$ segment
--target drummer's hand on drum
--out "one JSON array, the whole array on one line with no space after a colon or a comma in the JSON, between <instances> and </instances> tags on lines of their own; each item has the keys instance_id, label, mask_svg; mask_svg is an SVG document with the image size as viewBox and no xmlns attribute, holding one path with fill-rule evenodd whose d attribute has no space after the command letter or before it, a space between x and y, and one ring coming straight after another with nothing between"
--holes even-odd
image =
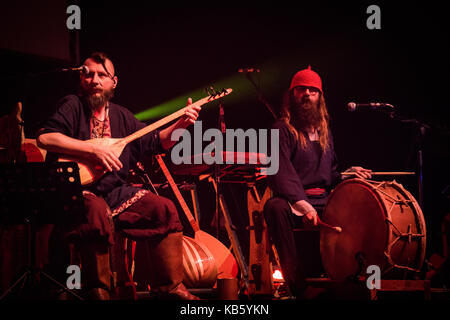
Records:
<instances>
[{"instance_id":1,"label":"drummer's hand on drum","mask_svg":"<svg viewBox=\"0 0 450 320\"><path fill-rule=\"evenodd\" d=\"M348 173L352 173L354 174L346 175L342 175L343 180L344 179L351 178L355 177L363 179L369 179L373 176L371 174L372 170L363 168L359 166L353 166L344 171L344 172Z\"/></svg>"}]
</instances>

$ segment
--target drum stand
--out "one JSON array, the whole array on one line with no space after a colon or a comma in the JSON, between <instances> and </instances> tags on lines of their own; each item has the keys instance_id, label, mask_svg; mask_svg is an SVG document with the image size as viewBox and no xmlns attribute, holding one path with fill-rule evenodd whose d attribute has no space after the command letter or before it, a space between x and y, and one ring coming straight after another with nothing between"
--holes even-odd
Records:
<instances>
[{"instance_id":1,"label":"drum stand","mask_svg":"<svg viewBox=\"0 0 450 320\"><path fill-rule=\"evenodd\" d=\"M249 281L248 266L246 263L238 238L235 227L233 224L222 193L222 185L220 177L222 173L220 163L214 163L213 175L209 175L208 180L214 187L216 198L215 218L216 226L216 238L220 240L220 223L222 216L218 213L221 211L223 215L224 223L231 246L241 272L241 280L246 290L248 290L249 286ZM219 101L219 117L218 126L222 134L226 134L226 129L223 106L221 101ZM226 153L222 152L222 160L226 162ZM210 89L212 94L217 94L212 87Z\"/></svg>"},{"instance_id":2,"label":"drum stand","mask_svg":"<svg viewBox=\"0 0 450 320\"><path fill-rule=\"evenodd\" d=\"M210 176L209 175L208 180L213 186L215 190L217 199L216 200L218 205L217 208L217 215L220 210L222 212L228 237L230 241L233 252L239 266L241 273L241 278L246 289L250 288L249 287L249 278L248 265L246 264L244 256L242 252L236 231L236 229L232 222L231 217L225 202L223 195L220 193L218 185L216 181L217 180ZM217 224L219 224L219 219L217 219Z\"/></svg>"}]
</instances>

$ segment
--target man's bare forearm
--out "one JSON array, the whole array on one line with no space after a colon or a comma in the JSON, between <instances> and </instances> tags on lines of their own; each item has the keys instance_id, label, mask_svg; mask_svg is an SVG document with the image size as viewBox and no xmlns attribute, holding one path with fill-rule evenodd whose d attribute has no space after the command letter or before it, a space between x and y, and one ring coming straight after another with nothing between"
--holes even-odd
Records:
<instances>
[{"instance_id":1,"label":"man's bare forearm","mask_svg":"<svg viewBox=\"0 0 450 320\"><path fill-rule=\"evenodd\" d=\"M90 161L94 161L104 166L109 172L114 170L119 171L123 166L119 158L120 154L117 154L110 146L98 144L90 143L89 140L85 141L71 138L60 133L47 133L39 136L37 140L38 146L52 152L74 156L85 159Z\"/></svg>"},{"instance_id":2,"label":"man's bare forearm","mask_svg":"<svg viewBox=\"0 0 450 320\"><path fill-rule=\"evenodd\" d=\"M37 142L38 146L48 151L58 153L71 155L85 157L90 157L93 153L94 146L88 142L72 138L67 136L60 133L48 133L42 134L37 138Z\"/></svg>"}]
</instances>

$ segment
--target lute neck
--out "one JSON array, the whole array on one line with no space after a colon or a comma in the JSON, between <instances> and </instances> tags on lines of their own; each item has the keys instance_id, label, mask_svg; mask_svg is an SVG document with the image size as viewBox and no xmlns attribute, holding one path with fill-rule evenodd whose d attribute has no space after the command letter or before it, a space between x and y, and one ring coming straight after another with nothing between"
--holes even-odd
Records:
<instances>
[{"instance_id":1,"label":"lute neck","mask_svg":"<svg viewBox=\"0 0 450 320\"><path fill-rule=\"evenodd\" d=\"M123 139L127 142L125 143L129 143L155 130L176 119L182 116L184 113L187 107L185 107L170 115L151 124L135 132L124 138Z\"/></svg>"},{"instance_id":2,"label":"lute neck","mask_svg":"<svg viewBox=\"0 0 450 320\"><path fill-rule=\"evenodd\" d=\"M171 122L184 115L186 110L189 106L183 108L145 127L124 138L127 144L165 125ZM204 104L217 99L220 97L223 97L222 93L220 96L216 97L209 96L195 102L190 106L201 106ZM227 89L230 91L227 94L231 92L231 89Z\"/></svg>"}]
</instances>

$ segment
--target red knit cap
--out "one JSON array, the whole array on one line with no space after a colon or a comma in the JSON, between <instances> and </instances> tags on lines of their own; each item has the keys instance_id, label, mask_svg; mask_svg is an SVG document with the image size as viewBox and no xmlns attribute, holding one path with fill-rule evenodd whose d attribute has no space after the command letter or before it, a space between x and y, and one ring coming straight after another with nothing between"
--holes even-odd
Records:
<instances>
[{"instance_id":1,"label":"red knit cap","mask_svg":"<svg viewBox=\"0 0 450 320\"><path fill-rule=\"evenodd\" d=\"M319 75L315 72L311 70L311 66L307 66L309 67L306 69L301 70L296 73L292 79L289 91L298 86L304 86L317 88L323 95L322 88L322 81Z\"/></svg>"}]
</instances>

